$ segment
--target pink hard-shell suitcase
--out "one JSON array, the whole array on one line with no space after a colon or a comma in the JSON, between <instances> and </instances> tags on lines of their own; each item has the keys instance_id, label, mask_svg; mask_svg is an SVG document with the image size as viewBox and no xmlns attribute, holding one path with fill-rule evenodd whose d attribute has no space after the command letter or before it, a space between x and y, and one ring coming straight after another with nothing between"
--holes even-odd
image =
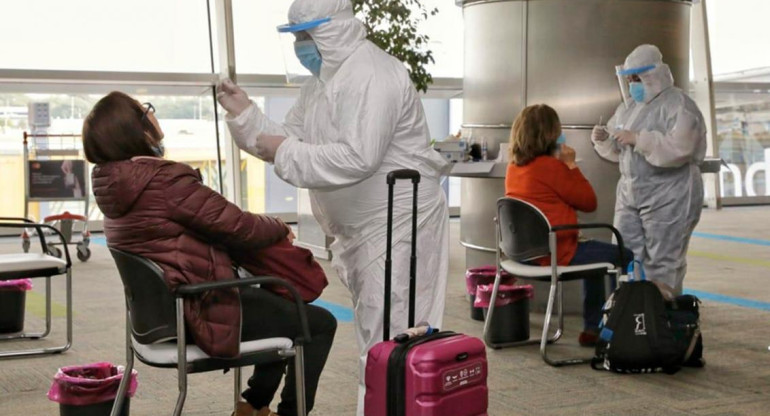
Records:
<instances>
[{"instance_id":1,"label":"pink hard-shell suitcase","mask_svg":"<svg viewBox=\"0 0 770 416\"><path fill-rule=\"evenodd\" d=\"M387 179L389 190L388 222L385 287L385 296L383 341L375 345L368 353L365 378L366 391L364 412L366 416L486 416L488 403L486 348L480 339L449 331L435 332L411 338L402 333L389 341L391 276L391 244L393 187L397 179L411 179L414 186L412 245L412 255L410 267L409 327L414 327L414 291L415 283L417 191L420 176L417 171L405 169L389 172Z\"/></svg>"}]
</instances>

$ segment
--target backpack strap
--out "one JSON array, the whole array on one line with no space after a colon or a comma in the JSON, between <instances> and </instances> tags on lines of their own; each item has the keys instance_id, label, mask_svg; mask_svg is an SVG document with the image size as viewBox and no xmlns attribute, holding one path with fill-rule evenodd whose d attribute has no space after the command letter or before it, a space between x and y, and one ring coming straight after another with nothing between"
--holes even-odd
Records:
<instances>
[{"instance_id":1,"label":"backpack strap","mask_svg":"<svg viewBox=\"0 0 770 416\"><path fill-rule=\"evenodd\" d=\"M696 327L693 332L693 335L690 344L687 349L684 357L682 362L685 363L689 360L691 356L694 351L697 341L701 334L700 329L699 327Z\"/></svg>"},{"instance_id":2,"label":"backpack strap","mask_svg":"<svg viewBox=\"0 0 770 416\"><path fill-rule=\"evenodd\" d=\"M628 281L635 281L635 265L637 262L639 266L640 276L641 281L647 280L646 277L641 260L635 259L629 263L627 269Z\"/></svg>"}]
</instances>

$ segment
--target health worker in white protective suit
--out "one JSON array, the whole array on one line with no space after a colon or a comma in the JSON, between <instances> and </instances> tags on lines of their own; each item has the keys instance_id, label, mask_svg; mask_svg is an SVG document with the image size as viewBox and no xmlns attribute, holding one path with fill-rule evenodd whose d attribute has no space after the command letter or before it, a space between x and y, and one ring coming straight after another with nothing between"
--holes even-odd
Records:
<instances>
[{"instance_id":1,"label":"health worker in white protective suit","mask_svg":"<svg viewBox=\"0 0 770 416\"><path fill-rule=\"evenodd\" d=\"M295 33L294 48L298 58L313 75L301 88L299 97L282 124L269 120L240 88L227 79L219 86L218 99L228 112L227 125L239 147L254 156L273 163L276 175L294 186L309 189L313 213L325 232L335 237L332 247L333 265L352 296L355 315L355 327L360 356L360 380L358 414L363 414L364 377L366 354L373 345L382 340L387 200L386 174L392 170L408 168L421 172L418 199L416 322L425 321L436 328L442 325L448 267L448 206L438 179L450 167L431 146L428 127L420 98L403 64L367 40L365 26L354 16L350 0L295 0L289 10L289 24L279 27L279 31ZM392 313L390 334L395 335L407 329L408 292L411 235L412 187L411 181L398 181L394 195Z\"/></svg>"},{"instance_id":2,"label":"health worker in white protective suit","mask_svg":"<svg viewBox=\"0 0 770 416\"><path fill-rule=\"evenodd\" d=\"M682 284L686 271L686 254L691 235L699 220L703 203L703 186L699 164L703 161L706 150L706 129L702 115L693 100L673 85L673 77L658 48L652 45L640 45L628 56L623 65L616 68L624 99L606 126L595 126L592 132L592 139L595 149L600 156L619 163L621 175L618 183L614 222L615 227L619 229L626 245L643 264L647 277L654 282L667 284L676 296L682 292Z\"/></svg>"}]
</instances>

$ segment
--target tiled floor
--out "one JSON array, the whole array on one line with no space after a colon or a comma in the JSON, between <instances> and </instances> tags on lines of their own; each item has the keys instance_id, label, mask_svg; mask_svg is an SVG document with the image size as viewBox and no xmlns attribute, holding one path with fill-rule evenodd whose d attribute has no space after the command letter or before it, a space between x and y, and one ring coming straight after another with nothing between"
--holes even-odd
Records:
<instances>
[{"instance_id":1,"label":"tiled floor","mask_svg":"<svg viewBox=\"0 0 770 416\"><path fill-rule=\"evenodd\" d=\"M594 371L587 366L552 368L542 362L536 346L489 351L489 415L770 415L770 283L770 207L724 209L720 211L706 210L690 247L688 276L684 286L704 297L702 319L707 367L703 369L685 369L674 375L619 375ZM105 247L94 244L92 260L76 264L74 271L75 340L71 350L61 355L0 361L0 415L52 415L58 413L58 405L47 400L46 393L58 367L104 360L119 364L124 361L123 295L115 267ZM314 415L354 415L356 391L356 349L351 322L341 322L328 365L323 374ZM176 396L175 371L154 369L138 363L139 389L130 406L133 415L163 415L171 413ZM229 415L232 390L231 374L209 373L190 376L190 388L185 409L185 415ZM452 258L445 324L446 328L481 336L482 324L468 319L468 306L464 294L462 247L458 243L459 223L452 222ZM55 321L51 340L0 343L0 351L28 344L52 345L63 340L63 279L54 279ZM350 306L349 296L325 262L331 283L322 300L340 306L342 313ZM31 329L41 326L42 284L38 284L28 301L27 326ZM557 350L572 352L577 349L575 329L567 333ZM0 242L0 254L17 250L17 242L6 239ZM577 328L579 320L571 317L572 328ZM533 331L540 329L534 317Z\"/></svg>"}]
</instances>

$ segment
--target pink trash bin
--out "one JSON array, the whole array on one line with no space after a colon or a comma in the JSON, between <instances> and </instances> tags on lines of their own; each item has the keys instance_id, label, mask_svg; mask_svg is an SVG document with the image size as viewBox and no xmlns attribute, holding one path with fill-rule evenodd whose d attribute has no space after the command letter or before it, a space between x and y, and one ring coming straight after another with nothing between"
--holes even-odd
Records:
<instances>
[{"instance_id":1,"label":"pink trash bin","mask_svg":"<svg viewBox=\"0 0 770 416\"><path fill-rule=\"evenodd\" d=\"M495 304L495 310L489 327L491 342L498 343L524 341L530 338L529 305L529 300L533 298L533 285L527 285L517 286L500 284ZM486 319L488 308L492 301L493 284L478 286L476 297L475 306L483 309L483 314Z\"/></svg>"},{"instance_id":2,"label":"pink trash bin","mask_svg":"<svg viewBox=\"0 0 770 416\"><path fill-rule=\"evenodd\" d=\"M47 395L50 400L60 404L60 416L109 416L123 376L124 369L106 362L64 367L60 368L55 376L51 387ZM137 373L134 369L131 374L130 382L119 415L124 416L129 416L130 399L135 393L137 386Z\"/></svg>"},{"instance_id":3,"label":"pink trash bin","mask_svg":"<svg viewBox=\"0 0 770 416\"><path fill-rule=\"evenodd\" d=\"M0 281L0 334L6 334L22 332L24 325L24 320L26 296L26 292L32 289L32 284L30 279L18 279L10 280Z\"/></svg>"},{"instance_id":4,"label":"pink trash bin","mask_svg":"<svg viewBox=\"0 0 770 416\"><path fill-rule=\"evenodd\" d=\"M484 321L483 310L474 306L476 294L476 289L479 285L490 284L494 283L497 268L493 265L487 265L468 269L466 272L466 286L467 292L470 297L470 318L477 321ZM517 279L504 270L501 270L501 284L513 285Z\"/></svg>"}]
</instances>

